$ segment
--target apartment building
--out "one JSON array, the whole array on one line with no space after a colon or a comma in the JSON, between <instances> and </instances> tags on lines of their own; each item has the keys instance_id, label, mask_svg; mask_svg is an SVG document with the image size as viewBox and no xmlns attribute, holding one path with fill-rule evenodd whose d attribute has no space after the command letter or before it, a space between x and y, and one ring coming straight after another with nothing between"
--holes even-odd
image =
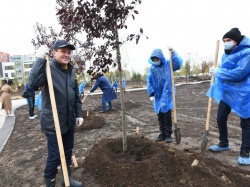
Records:
<instances>
[{"instance_id":1,"label":"apartment building","mask_svg":"<svg viewBox=\"0 0 250 187\"><path fill-rule=\"evenodd\" d=\"M8 53L2 52L0 50L0 62L9 62L10 60L10 55Z\"/></svg>"},{"instance_id":2,"label":"apartment building","mask_svg":"<svg viewBox=\"0 0 250 187\"><path fill-rule=\"evenodd\" d=\"M5 62L1 61L0 62L0 75L2 80L12 79L16 78L19 85L24 84L26 83L29 75L29 73L35 61L35 56L33 55L13 55L8 58L12 61Z\"/></svg>"}]
</instances>

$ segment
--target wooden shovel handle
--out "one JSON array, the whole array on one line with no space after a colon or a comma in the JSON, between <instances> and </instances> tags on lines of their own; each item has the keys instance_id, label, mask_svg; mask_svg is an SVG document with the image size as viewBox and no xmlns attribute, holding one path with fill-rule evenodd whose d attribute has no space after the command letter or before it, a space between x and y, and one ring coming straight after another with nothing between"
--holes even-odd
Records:
<instances>
[{"instance_id":1,"label":"wooden shovel handle","mask_svg":"<svg viewBox=\"0 0 250 187\"><path fill-rule=\"evenodd\" d=\"M55 99L53 86L51 73L49 59L48 54L46 57L46 69L47 79L49 90L51 104L55 127L58 144L60 156L63 173L64 178L65 182L65 186L70 186L68 173L65 156L61 133L57 110L56 103Z\"/></svg>"},{"instance_id":2,"label":"wooden shovel handle","mask_svg":"<svg viewBox=\"0 0 250 187\"><path fill-rule=\"evenodd\" d=\"M172 95L172 97L174 108L173 107L174 113L174 124L178 123L177 122L176 108L175 95L175 91L174 87L175 89L174 78L173 68L172 57L172 50L169 50L170 62L171 79Z\"/></svg>"},{"instance_id":3,"label":"wooden shovel handle","mask_svg":"<svg viewBox=\"0 0 250 187\"><path fill-rule=\"evenodd\" d=\"M205 130L208 131L209 129L210 116L211 112L212 99L213 98L209 97L208 106L207 114L206 123ZM218 56L219 48L220 41L218 40L217 39L216 46L216 51L215 53L213 66L216 67L217 65ZM214 83L214 75L212 75L211 82L211 87Z\"/></svg>"}]
</instances>

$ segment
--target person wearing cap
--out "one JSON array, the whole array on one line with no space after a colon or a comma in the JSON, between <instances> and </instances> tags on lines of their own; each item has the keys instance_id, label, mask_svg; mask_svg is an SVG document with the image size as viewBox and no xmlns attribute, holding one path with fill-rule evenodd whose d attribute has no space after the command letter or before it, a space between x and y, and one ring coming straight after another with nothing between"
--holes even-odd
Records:
<instances>
[{"instance_id":1,"label":"person wearing cap","mask_svg":"<svg viewBox=\"0 0 250 187\"><path fill-rule=\"evenodd\" d=\"M96 68L90 67L90 68L87 72L90 76L91 74L91 80L96 80L95 84L94 85L90 90L89 93L93 93L98 87L101 89L103 93L102 98L102 110L99 112L102 113L106 113L104 112L113 110L112 101L117 98L117 96L114 88L110 82L107 78L103 73L101 70L96 70ZM106 103L108 103L110 109L106 110Z\"/></svg>"},{"instance_id":2,"label":"person wearing cap","mask_svg":"<svg viewBox=\"0 0 250 187\"><path fill-rule=\"evenodd\" d=\"M76 76L73 70L73 67L70 63L71 54L75 47L64 40L57 40L54 44L52 50L53 58L50 63L51 74L52 78L56 104L58 115L64 150L69 178L70 182L70 186L79 187L83 186L82 182L78 182L71 177L72 152L74 145L74 130L75 126L80 126L83 122L82 102L79 96L79 91ZM56 182L57 168L61 163L53 115L52 110L46 73L46 62L45 58L49 51L48 46L41 46L38 50L36 54L37 59L31 70L27 84L32 88L40 87L42 94L42 107L40 117L41 131L46 134L47 141L48 153L44 175L46 186L52 187L56 186ZM64 186L65 184L63 178L60 185Z\"/></svg>"},{"instance_id":3,"label":"person wearing cap","mask_svg":"<svg viewBox=\"0 0 250 187\"><path fill-rule=\"evenodd\" d=\"M249 38L241 34L240 30L237 28L233 28L225 34L222 39L224 43L224 53L222 57L221 63L221 67L214 67L210 68L210 73L214 75L215 79L215 82L207 92L207 96L211 97L219 104L218 108L217 117L217 121L219 132L219 142L217 145L213 145L208 149L211 151L218 152L231 150L230 149L228 137L227 120L229 115L231 111L235 112L240 118L240 124L242 131L242 142L240 150L240 154L237 161L238 165L250 165L249 150L250 152L250 91L249 93L250 85L250 42Z\"/></svg>"},{"instance_id":4,"label":"person wearing cap","mask_svg":"<svg viewBox=\"0 0 250 187\"><path fill-rule=\"evenodd\" d=\"M172 143L172 123L171 110L173 109L172 92L171 77L170 60L166 59L161 49L154 49L152 52L148 61L151 65L148 72L147 79L147 87L148 95L153 103L154 109L158 117L160 133L156 141L164 141L167 143ZM178 55L176 51L169 47L172 52L173 71L179 70L181 67L183 62L182 58Z\"/></svg>"}]
</instances>

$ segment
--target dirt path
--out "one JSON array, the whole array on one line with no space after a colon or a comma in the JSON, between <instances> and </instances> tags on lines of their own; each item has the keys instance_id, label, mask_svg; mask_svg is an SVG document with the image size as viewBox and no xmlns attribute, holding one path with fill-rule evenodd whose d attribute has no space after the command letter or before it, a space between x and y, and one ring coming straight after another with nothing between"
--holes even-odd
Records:
<instances>
[{"instance_id":1,"label":"dirt path","mask_svg":"<svg viewBox=\"0 0 250 187\"><path fill-rule=\"evenodd\" d=\"M209 83L201 83L203 84L184 85L177 87L177 93L176 97L177 107L177 117L178 125L181 129L182 137L182 143L177 146L174 142L169 144L163 143L156 143L154 140L159 134L157 117L153 110L152 104L148 98L146 90L125 93L127 131L128 139L128 152L122 152L122 140L121 115L119 99L115 100L113 104L116 110L102 114L98 112L101 107L101 95L89 96L84 102L83 106L85 118L84 125L76 129L74 153L76 156L79 167L73 169L73 174L74 178L85 182L85 187L132 187L185 186L203 186L207 187L216 186L249 186L250 176L249 172L250 168L237 165L236 161L238 157L241 141L241 130L239 127L239 119L234 113L230 114L229 120L229 136L231 151L216 154L206 150L206 157L202 158L200 152L201 142L204 131L207 111L208 99L205 95L209 87ZM27 118L28 108L26 106L19 108L16 112L16 123L12 134L8 142L0 156L0 186L20 186L24 187L33 186L43 186L43 172L45 164L47 151L46 148L46 139L39 129L39 118L32 121ZM216 126L217 103L213 102L212 107L209 141L207 147L218 142L218 132ZM195 159L199 160L199 164L194 167L190 166ZM61 168L57 177L58 187L61 179ZM138 126L140 130L139 135L135 135L135 130ZM87 109L90 113L87 117ZM37 110L34 113L39 114Z\"/></svg>"}]
</instances>

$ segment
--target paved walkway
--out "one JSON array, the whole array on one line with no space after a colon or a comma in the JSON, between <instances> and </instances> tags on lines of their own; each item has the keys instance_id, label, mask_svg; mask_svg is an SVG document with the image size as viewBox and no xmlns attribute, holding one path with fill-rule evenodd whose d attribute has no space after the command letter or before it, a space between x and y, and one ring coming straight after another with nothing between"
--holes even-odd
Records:
<instances>
[{"instance_id":1,"label":"paved walkway","mask_svg":"<svg viewBox=\"0 0 250 187\"><path fill-rule=\"evenodd\" d=\"M11 134L14 127L15 121L15 116L10 117L6 117L5 111L4 110L0 110L0 153L1 153ZM13 113L19 107L27 104L27 103L26 99L13 99L12 102Z\"/></svg>"}]
</instances>

